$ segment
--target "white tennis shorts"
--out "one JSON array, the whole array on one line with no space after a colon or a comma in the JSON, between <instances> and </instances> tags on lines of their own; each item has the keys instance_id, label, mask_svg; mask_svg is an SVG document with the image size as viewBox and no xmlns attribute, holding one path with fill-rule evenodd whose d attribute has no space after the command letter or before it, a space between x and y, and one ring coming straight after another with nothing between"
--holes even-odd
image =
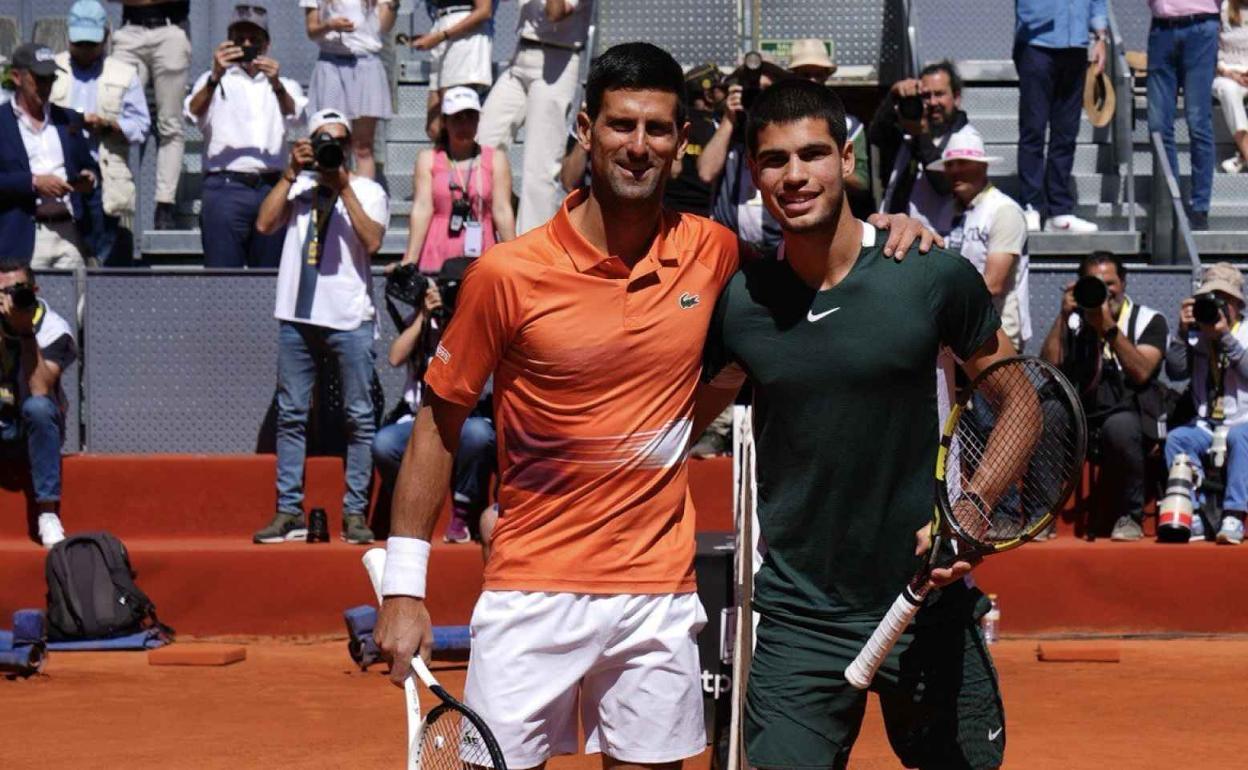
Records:
<instances>
[{"instance_id":1,"label":"white tennis shorts","mask_svg":"<svg viewBox=\"0 0 1248 770\"><path fill-rule=\"evenodd\" d=\"M602 753L621 761L647 763L675 761L700 754L706 747L700 665L695 636L706 623L706 614L696 594L631 595L600 595L488 590L479 597L471 622L472 645L465 692L465 703L480 714L497 738L510 769L534 768L553 756L578 751L578 707L586 738L585 753Z\"/></svg>"}]
</instances>

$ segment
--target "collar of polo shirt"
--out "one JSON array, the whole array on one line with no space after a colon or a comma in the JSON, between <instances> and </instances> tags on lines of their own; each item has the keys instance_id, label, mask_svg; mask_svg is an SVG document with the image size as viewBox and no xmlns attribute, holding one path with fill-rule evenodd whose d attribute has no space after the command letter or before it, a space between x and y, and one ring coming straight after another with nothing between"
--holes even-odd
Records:
<instances>
[{"instance_id":1,"label":"collar of polo shirt","mask_svg":"<svg viewBox=\"0 0 1248 770\"><path fill-rule=\"evenodd\" d=\"M598 250L583 237L571 223L569 212L587 200L589 191L583 187L569 194L549 224L554 239L560 244L572 260L577 270L582 273L588 272L611 257ZM675 224L668 212L664 211L664 215L657 235L646 256L634 268L631 275L635 278L657 270L661 266L674 266L680 263L680 254L667 237L667 231Z\"/></svg>"}]
</instances>

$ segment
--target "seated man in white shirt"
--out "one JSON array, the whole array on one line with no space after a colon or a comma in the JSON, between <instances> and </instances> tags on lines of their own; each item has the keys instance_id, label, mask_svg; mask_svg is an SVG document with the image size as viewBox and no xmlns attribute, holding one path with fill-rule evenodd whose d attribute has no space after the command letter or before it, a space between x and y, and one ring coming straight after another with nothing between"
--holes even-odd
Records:
<instances>
[{"instance_id":1,"label":"seated man in white shirt","mask_svg":"<svg viewBox=\"0 0 1248 770\"><path fill-rule=\"evenodd\" d=\"M348 117L329 108L309 117L309 138L299 139L292 148L289 165L261 205L255 226L263 234L285 233L278 277L275 316L279 321L277 424L277 512L271 523L252 537L255 543L280 543L305 537L308 529L303 513L306 430L319 353L327 353L335 359L340 373L348 439L342 536L348 543L370 544L374 537L365 520L373 471L371 445L375 434L374 409L369 390L375 375L373 346L375 321L370 282L371 256L380 248L389 219L389 199L380 184L348 171L345 162L351 146Z\"/></svg>"},{"instance_id":2,"label":"seated man in white shirt","mask_svg":"<svg viewBox=\"0 0 1248 770\"><path fill-rule=\"evenodd\" d=\"M215 49L211 71L200 76L184 105L184 116L198 125L204 136L204 177L200 221L206 268L276 267L282 254L282 234L263 235L256 230L255 221L262 202L282 175L287 128L300 122L307 101L297 82L280 76L279 62L269 56L268 12L256 5L238 5L228 29L229 38Z\"/></svg>"},{"instance_id":3,"label":"seated man in white shirt","mask_svg":"<svg viewBox=\"0 0 1248 770\"><path fill-rule=\"evenodd\" d=\"M968 259L982 275L1002 321L1002 329L1020 353L1031 336L1028 286L1029 260L1026 245L1028 232L1024 212L1020 205L993 185L988 178L988 167L1002 158L987 156L982 138L974 128L968 126L953 134L939 159L927 165L928 170L943 173L950 185L955 211L947 246Z\"/></svg>"}]
</instances>

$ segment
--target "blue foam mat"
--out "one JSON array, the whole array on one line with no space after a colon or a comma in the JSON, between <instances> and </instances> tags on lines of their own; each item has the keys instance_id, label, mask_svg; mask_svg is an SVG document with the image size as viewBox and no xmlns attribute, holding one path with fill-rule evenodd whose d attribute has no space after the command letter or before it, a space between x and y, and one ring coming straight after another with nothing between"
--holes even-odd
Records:
<instances>
[{"instance_id":1,"label":"blue foam mat","mask_svg":"<svg viewBox=\"0 0 1248 770\"><path fill-rule=\"evenodd\" d=\"M49 650L60 651L90 651L113 650L143 650L154 649L163 646L169 642L161 637L154 629L140 632L130 635L105 639L74 641L50 641L47 646Z\"/></svg>"}]
</instances>

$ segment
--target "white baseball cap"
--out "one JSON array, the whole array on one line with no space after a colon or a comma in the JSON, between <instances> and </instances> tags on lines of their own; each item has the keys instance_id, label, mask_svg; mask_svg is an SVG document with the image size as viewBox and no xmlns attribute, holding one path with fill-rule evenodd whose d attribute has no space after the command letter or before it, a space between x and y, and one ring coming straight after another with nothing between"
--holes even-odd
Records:
<instances>
[{"instance_id":1,"label":"white baseball cap","mask_svg":"<svg viewBox=\"0 0 1248 770\"><path fill-rule=\"evenodd\" d=\"M926 168L934 170L941 170L946 162L952 160L965 160L983 163L989 165L1002 161L1002 157L990 156L986 155L983 139L979 132L969 125L952 134L942 154L941 158L928 164Z\"/></svg>"},{"instance_id":2,"label":"white baseball cap","mask_svg":"<svg viewBox=\"0 0 1248 770\"><path fill-rule=\"evenodd\" d=\"M481 111L481 104L479 96L475 90L464 86L456 86L446 90L442 97L441 110L443 115L452 115L465 110Z\"/></svg>"},{"instance_id":3,"label":"white baseball cap","mask_svg":"<svg viewBox=\"0 0 1248 770\"><path fill-rule=\"evenodd\" d=\"M314 113L308 120L309 134L315 134L323 128L330 125L336 124L341 125L350 133L350 123L343 113L336 109L328 108Z\"/></svg>"}]
</instances>

